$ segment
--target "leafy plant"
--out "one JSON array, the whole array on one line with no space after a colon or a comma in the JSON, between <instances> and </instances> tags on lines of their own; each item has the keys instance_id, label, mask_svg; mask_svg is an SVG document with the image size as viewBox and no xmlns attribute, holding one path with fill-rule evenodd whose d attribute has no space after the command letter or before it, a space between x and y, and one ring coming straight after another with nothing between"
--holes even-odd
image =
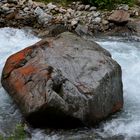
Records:
<instances>
[{"instance_id":1,"label":"leafy plant","mask_svg":"<svg viewBox=\"0 0 140 140\"><path fill-rule=\"evenodd\" d=\"M0 140L25 140L26 136L24 129L24 128L21 124L17 124L16 128L13 133L14 134L9 135L11 136L5 137L0 134Z\"/></svg>"},{"instance_id":2,"label":"leafy plant","mask_svg":"<svg viewBox=\"0 0 140 140\"><path fill-rule=\"evenodd\" d=\"M112 8L116 5L114 4L126 4L130 5L134 4L136 0L82 0L82 2L87 3L87 2L94 5L99 7L102 8Z\"/></svg>"}]
</instances>

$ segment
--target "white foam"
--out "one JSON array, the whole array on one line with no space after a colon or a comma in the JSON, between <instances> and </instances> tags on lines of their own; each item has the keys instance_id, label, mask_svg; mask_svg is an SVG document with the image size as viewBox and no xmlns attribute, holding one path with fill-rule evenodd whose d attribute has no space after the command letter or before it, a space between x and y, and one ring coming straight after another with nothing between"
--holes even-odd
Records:
<instances>
[{"instance_id":1,"label":"white foam","mask_svg":"<svg viewBox=\"0 0 140 140\"><path fill-rule=\"evenodd\" d=\"M109 137L119 135L123 135L126 139L127 140L136 137L140 137L140 108L139 110L140 102L140 44L139 44L135 42L120 42L119 39L116 43L116 41L108 41L104 42L100 41L98 42L101 46L105 48L111 52L113 58L121 65L122 69L123 82L124 94L124 108L121 114L120 114L115 118L103 124L103 131L101 132L104 137ZM99 133L102 130L98 129Z\"/></svg>"},{"instance_id":2,"label":"white foam","mask_svg":"<svg viewBox=\"0 0 140 140\"><path fill-rule=\"evenodd\" d=\"M111 40L110 37L108 41L104 40L98 40L99 44L110 51L114 59L121 65L123 72L123 77L124 99L124 107L123 111L110 120L104 123L97 129L87 130L87 129L82 131L87 138L91 135L92 137L94 132L98 133L101 136L105 138L123 135L127 140L140 137L140 108L139 110L140 104L140 46L139 42L132 42L126 41L122 42L123 38L118 38ZM6 60L8 56L28 46L33 44L39 40L38 38L22 30L7 28L2 28L0 31L0 75L2 70L2 69ZM7 131L13 126L14 126L16 121L20 119L20 114L15 107L12 101L9 97L0 85L0 133ZM71 136L75 135L76 136L81 135L80 131L63 133L55 133L51 135L44 135L44 132L38 130L34 130L32 134L33 140L38 139L52 139L64 139L68 137L66 136Z\"/></svg>"},{"instance_id":3,"label":"white foam","mask_svg":"<svg viewBox=\"0 0 140 140\"><path fill-rule=\"evenodd\" d=\"M28 32L26 32L23 30L16 29L10 28L1 28L0 31L0 75L1 77L1 72L3 68L5 62L8 57L12 54L28 46L33 44L38 41L39 41L39 39ZM10 98L6 93L2 87L0 82L0 133L4 133L3 134L10 132L10 131L20 119L20 117L21 117L19 112L15 106L15 105Z\"/></svg>"}]
</instances>

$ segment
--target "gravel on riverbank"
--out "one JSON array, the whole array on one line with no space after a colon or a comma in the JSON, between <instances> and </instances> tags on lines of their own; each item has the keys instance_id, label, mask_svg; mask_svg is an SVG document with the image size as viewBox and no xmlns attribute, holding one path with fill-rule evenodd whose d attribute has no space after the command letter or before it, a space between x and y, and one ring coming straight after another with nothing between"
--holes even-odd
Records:
<instances>
[{"instance_id":1,"label":"gravel on riverbank","mask_svg":"<svg viewBox=\"0 0 140 140\"><path fill-rule=\"evenodd\" d=\"M20 28L28 26L39 30L36 30L38 34L42 37L47 35L51 36L52 35L56 35L66 30L73 31L80 35L92 35L98 33L104 33L112 31L115 29L115 32L117 32L116 28L120 28L124 30L124 27L129 30L129 29L126 25L128 24L126 23L133 21L135 17L136 18L138 19L140 14L140 10L139 6L129 7L130 6L124 4L120 5L115 9L111 11L104 10L104 11L99 10L97 7L89 5L85 5L79 2L74 2L64 7L60 5L50 3L46 4L42 2L37 2L30 0L4 0L0 1L0 27L4 27L6 26Z\"/></svg>"}]
</instances>

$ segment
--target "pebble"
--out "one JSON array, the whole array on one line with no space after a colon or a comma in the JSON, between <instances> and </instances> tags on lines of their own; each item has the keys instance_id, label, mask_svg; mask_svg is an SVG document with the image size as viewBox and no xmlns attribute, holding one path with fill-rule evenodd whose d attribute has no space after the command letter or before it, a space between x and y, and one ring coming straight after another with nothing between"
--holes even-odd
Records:
<instances>
[{"instance_id":1,"label":"pebble","mask_svg":"<svg viewBox=\"0 0 140 140\"><path fill-rule=\"evenodd\" d=\"M85 9L85 5L81 4L83 5L79 5L77 9L77 10L81 11Z\"/></svg>"},{"instance_id":2,"label":"pebble","mask_svg":"<svg viewBox=\"0 0 140 140\"><path fill-rule=\"evenodd\" d=\"M86 5L85 8L85 10L88 10L90 7L90 5Z\"/></svg>"},{"instance_id":3,"label":"pebble","mask_svg":"<svg viewBox=\"0 0 140 140\"><path fill-rule=\"evenodd\" d=\"M123 4L119 5L117 9L120 9L128 11L129 10L129 6L126 4Z\"/></svg>"},{"instance_id":4,"label":"pebble","mask_svg":"<svg viewBox=\"0 0 140 140\"><path fill-rule=\"evenodd\" d=\"M100 16L100 12L96 11L98 12L93 11L92 14L94 18L99 17Z\"/></svg>"},{"instance_id":5,"label":"pebble","mask_svg":"<svg viewBox=\"0 0 140 140\"><path fill-rule=\"evenodd\" d=\"M97 23L100 23L101 22L101 18L99 17L97 17L93 20Z\"/></svg>"},{"instance_id":6,"label":"pebble","mask_svg":"<svg viewBox=\"0 0 140 140\"><path fill-rule=\"evenodd\" d=\"M78 21L75 19L74 18L71 22L71 26L74 26L78 24Z\"/></svg>"},{"instance_id":7,"label":"pebble","mask_svg":"<svg viewBox=\"0 0 140 140\"><path fill-rule=\"evenodd\" d=\"M27 7L26 7L22 10L25 12L29 11L30 9Z\"/></svg>"},{"instance_id":8,"label":"pebble","mask_svg":"<svg viewBox=\"0 0 140 140\"><path fill-rule=\"evenodd\" d=\"M4 5L2 7L1 5L1 9L4 11L2 12L6 12L10 10L9 7L8 7Z\"/></svg>"},{"instance_id":9,"label":"pebble","mask_svg":"<svg viewBox=\"0 0 140 140\"><path fill-rule=\"evenodd\" d=\"M135 14L135 16L139 16L139 12L136 11Z\"/></svg>"},{"instance_id":10,"label":"pebble","mask_svg":"<svg viewBox=\"0 0 140 140\"><path fill-rule=\"evenodd\" d=\"M103 18L102 23L104 25L106 25L110 22L108 20L104 20Z\"/></svg>"},{"instance_id":11,"label":"pebble","mask_svg":"<svg viewBox=\"0 0 140 140\"><path fill-rule=\"evenodd\" d=\"M53 3L49 3L48 5L47 3L47 8L50 10L54 9L58 6L51 4Z\"/></svg>"},{"instance_id":12,"label":"pebble","mask_svg":"<svg viewBox=\"0 0 140 140\"><path fill-rule=\"evenodd\" d=\"M39 6L35 8L37 9L34 10L34 13L39 16L45 15L44 14L43 8L42 10Z\"/></svg>"},{"instance_id":13,"label":"pebble","mask_svg":"<svg viewBox=\"0 0 140 140\"><path fill-rule=\"evenodd\" d=\"M98 9L94 6L90 7L89 11L96 11Z\"/></svg>"},{"instance_id":14,"label":"pebble","mask_svg":"<svg viewBox=\"0 0 140 140\"><path fill-rule=\"evenodd\" d=\"M63 14L66 13L67 10L61 7L59 10L59 12Z\"/></svg>"},{"instance_id":15,"label":"pebble","mask_svg":"<svg viewBox=\"0 0 140 140\"><path fill-rule=\"evenodd\" d=\"M78 25L75 30L78 35L87 35L88 33L88 27L84 25L78 24Z\"/></svg>"}]
</instances>

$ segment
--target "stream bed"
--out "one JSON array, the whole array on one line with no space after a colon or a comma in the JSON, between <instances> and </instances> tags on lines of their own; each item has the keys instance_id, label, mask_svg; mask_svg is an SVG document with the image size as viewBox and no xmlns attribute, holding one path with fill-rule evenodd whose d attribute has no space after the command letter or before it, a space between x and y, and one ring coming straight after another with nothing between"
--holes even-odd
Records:
<instances>
[{"instance_id":1,"label":"stream bed","mask_svg":"<svg viewBox=\"0 0 140 140\"><path fill-rule=\"evenodd\" d=\"M65 131L61 130L55 130L45 129L47 130L32 129L31 133L32 137L31 140L140 140L140 108L139 110L140 102L140 43L132 39L131 40L126 38L118 37L108 37L104 38L99 38L93 39L103 47L108 50L109 50L115 60L121 65L122 69L123 86L124 96L124 107L122 111L114 115L94 128L83 128ZM8 57L12 54L26 47L35 43L40 40L40 39L31 34L30 31L21 30L17 29L9 28L1 28L0 31L0 75L5 62ZM22 117L19 110L17 108L10 97L5 92L0 83L0 134L5 136L10 134L15 127L17 123L21 121Z\"/></svg>"}]
</instances>

